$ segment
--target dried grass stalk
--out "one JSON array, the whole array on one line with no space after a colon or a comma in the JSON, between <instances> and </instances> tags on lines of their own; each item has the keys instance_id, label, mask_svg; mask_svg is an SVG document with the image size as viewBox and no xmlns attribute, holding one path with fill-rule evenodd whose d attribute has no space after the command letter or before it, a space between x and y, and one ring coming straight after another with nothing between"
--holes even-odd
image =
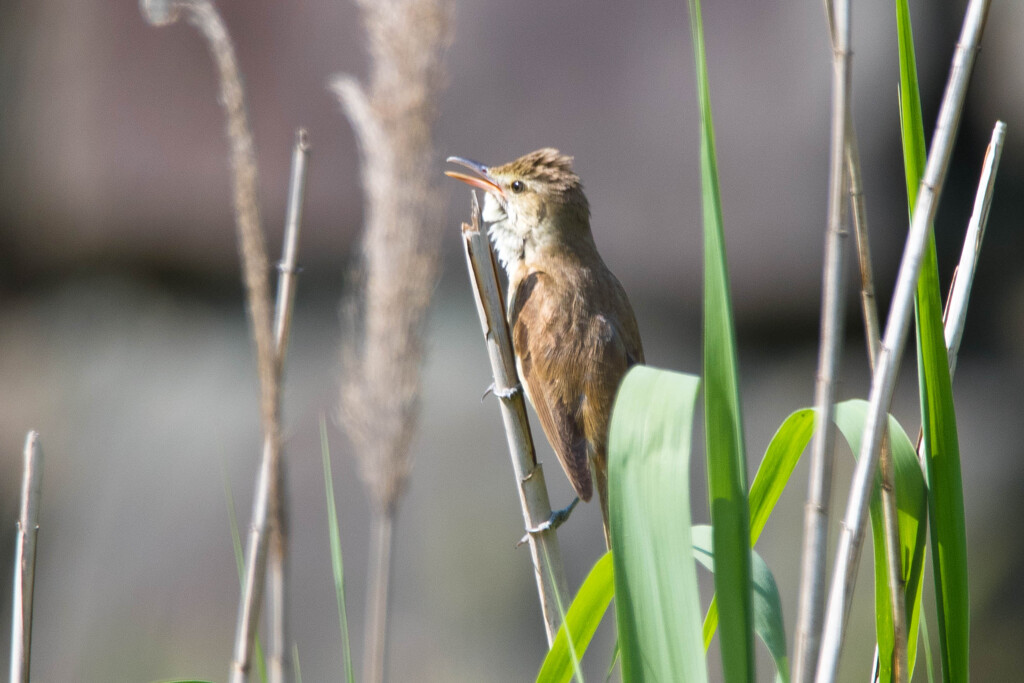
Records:
<instances>
[{"instance_id":1,"label":"dried grass stalk","mask_svg":"<svg viewBox=\"0 0 1024 683\"><path fill-rule=\"evenodd\" d=\"M866 420L860 454L856 466L838 546L833 577L830 588L822 644L815 679L816 683L829 683L835 680L849 609L852 599L856 568L863 539L865 518L878 455L885 431L884 425L895 385L896 374L908 331L914 291L927 241L947 171L953 143L959 124L966 91L988 12L989 0L971 0L968 5L940 109L903 254L869 397L869 413Z\"/></svg>"},{"instance_id":2,"label":"dried grass stalk","mask_svg":"<svg viewBox=\"0 0 1024 683\"><path fill-rule=\"evenodd\" d=\"M163 26L174 23L183 15L205 38L218 73L219 99L225 111L233 181L233 198L247 304L256 350L260 392L260 406L264 445L246 548L246 566L236 628L236 639L230 677L233 683L247 680L264 586L269 523L282 529L282 494L280 482L279 374L271 323L272 308L269 291L269 269L260 217L255 149L247 115L241 78L233 45L225 25L210 0L140 0L140 11L152 25Z\"/></svg>"},{"instance_id":3,"label":"dried grass stalk","mask_svg":"<svg viewBox=\"0 0 1024 683\"><path fill-rule=\"evenodd\" d=\"M815 406L818 417L813 438L807 499L805 507L799 606L794 661L794 680L803 683L809 679L818 655L820 626L824 609L828 528L834 449L835 426L833 420L836 373L841 360L845 304L844 277L845 269L847 194L845 156L850 117L851 76L850 27L850 5L846 0L835 0L834 27L832 31L833 55L832 106L829 203L822 291L821 332L815 390Z\"/></svg>"},{"instance_id":4,"label":"dried grass stalk","mask_svg":"<svg viewBox=\"0 0 1024 683\"><path fill-rule=\"evenodd\" d=\"M35 566L42 473L42 453L37 432L30 430L25 441L20 510L17 526L14 579L13 584L11 644L10 657L10 683L28 683L29 679Z\"/></svg>"},{"instance_id":5,"label":"dried grass stalk","mask_svg":"<svg viewBox=\"0 0 1024 683\"><path fill-rule=\"evenodd\" d=\"M369 42L370 72L366 86L348 74L335 77L330 83L355 131L360 149L365 218L358 287L345 306L348 316L348 333L343 343L339 417L355 447L355 456L375 512L367 634L363 681L382 681L393 522L397 504L406 486L412 463L410 444L417 420L425 317L437 277L443 203L432 131L438 115L438 98L445 82L444 57L452 35L454 3L449 0L357 0Z\"/></svg>"},{"instance_id":6,"label":"dried grass stalk","mask_svg":"<svg viewBox=\"0 0 1024 683\"><path fill-rule=\"evenodd\" d=\"M301 128L296 134L289 185L281 260L278 265L278 276L274 323L275 357L278 382L282 379L289 337L299 269L297 263L298 242L305 191L307 163L310 149L307 132ZM286 510L283 505L278 508L280 516L271 520L268 557L268 615L269 629L267 667L269 683L281 683L286 680L289 672L288 660L289 644L286 604L287 574L287 527ZM286 483L286 460L280 458L279 487L283 493Z\"/></svg>"},{"instance_id":7,"label":"dried grass stalk","mask_svg":"<svg viewBox=\"0 0 1024 683\"><path fill-rule=\"evenodd\" d=\"M552 513L542 467L537 461L520 381L518 377L505 309L497 274L497 266L487 236L480 231L479 205L473 192L471 224L462 223L462 233L468 267L482 329L494 378L494 394L499 400L525 525L548 642L552 644L561 624L560 606L569 604L567 585L556 530L545 525Z\"/></svg>"}]
</instances>

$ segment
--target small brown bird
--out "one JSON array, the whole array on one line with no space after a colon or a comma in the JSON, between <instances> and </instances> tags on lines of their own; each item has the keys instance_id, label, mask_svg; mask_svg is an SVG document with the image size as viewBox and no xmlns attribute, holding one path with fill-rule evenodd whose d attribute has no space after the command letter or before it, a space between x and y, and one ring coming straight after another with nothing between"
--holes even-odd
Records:
<instances>
[{"instance_id":1,"label":"small brown bird","mask_svg":"<svg viewBox=\"0 0 1024 683\"><path fill-rule=\"evenodd\" d=\"M596 484L603 515L606 542L609 542L606 457L609 420L615 394L625 373L633 365L645 361L636 319L623 287L599 255L591 232L589 205L578 176L572 169L572 158L546 147L501 166L491 167L454 156L447 160L474 170L480 177L450 171L446 174L486 191L482 218L490 224L489 233L498 256L509 276L508 314L517 366L529 399L562 466L580 499L589 502Z\"/></svg>"}]
</instances>

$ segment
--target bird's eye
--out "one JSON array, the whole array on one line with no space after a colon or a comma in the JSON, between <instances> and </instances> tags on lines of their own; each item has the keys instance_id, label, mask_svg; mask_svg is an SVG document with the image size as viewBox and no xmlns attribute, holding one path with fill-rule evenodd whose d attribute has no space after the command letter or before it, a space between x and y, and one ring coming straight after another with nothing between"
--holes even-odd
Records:
<instances>
[{"instance_id":1,"label":"bird's eye","mask_svg":"<svg viewBox=\"0 0 1024 683\"><path fill-rule=\"evenodd\" d=\"M511 190L515 193L521 193L525 188L525 184L520 180L515 180L511 185Z\"/></svg>"}]
</instances>

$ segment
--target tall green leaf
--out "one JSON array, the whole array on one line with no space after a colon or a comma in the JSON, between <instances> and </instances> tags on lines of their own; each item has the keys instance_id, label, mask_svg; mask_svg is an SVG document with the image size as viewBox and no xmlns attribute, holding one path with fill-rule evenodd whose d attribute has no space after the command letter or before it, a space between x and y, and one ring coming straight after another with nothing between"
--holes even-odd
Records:
<instances>
[{"instance_id":1,"label":"tall green leaf","mask_svg":"<svg viewBox=\"0 0 1024 683\"><path fill-rule=\"evenodd\" d=\"M689 0L701 120L700 148L704 239L704 334L703 357L708 489L713 530L713 546L720 570L714 574L722 618L721 650L725 680L731 683L755 680L750 552L748 544L750 524L747 496L745 451L738 385L738 368L721 207L721 203L700 4L699 0Z\"/></svg>"},{"instance_id":2,"label":"tall green leaf","mask_svg":"<svg viewBox=\"0 0 1024 683\"><path fill-rule=\"evenodd\" d=\"M786 683L790 680L783 615L780 595L774 578L767 564L755 551L751 550L753 586L755 631L765 645L773 659L777 671L776 682ZM697 525L693 527L694 557L710 571L715 572L714 554L711 548L712 530L708 525Z\"/></svg>"},{"instance_id":3,"label":"tall green leaf","mask_svg":"<svg viewBox=\"0 0 1024 683\"><path fill-rule=\"evenodd\" d=\"M890 416L889 427L894 468L900 535L903 579L905 584L905 600L910 630L908 637L908 651L911 670L914 662L921 602L925 539L925 494L923 482L913 445L898 422ZM788 482L813 433L815 412L812 407L793 412L781 425L771 441L751 486L750 499L752 522L750 544L754 545ZM876 610L879 620L876 625L881 653L891 653L893 639L884 551L884 543L880 503L877 493L872 498L870 509L875 552ZM866 401L855 399L836 404L833 418L854 454L858 454L867 405ZM703 630L705 649L709 646L718 624L717 595L709 607ZM891 666L883 660L883 673Z\"/></svg>"},{"instance_id":4,"label":"tall green leaf","mask_svg":"<svg viewBox=\"0 0 1024 683\"><path fill-rule=\"evenodd\" d=\"M965 520L958 436L943 326L941 296L934 239L931 235L925 254L915 296L916 330L919 386L921 402L923 440L922 455L928 481L933 563L943 680L960 682L969 680L969 601ZM926 159L923 123L910 17L906 0L896 0L900 68L900 113L909 209L911 215Z\"/></svg>"},{"instance_id":5,"label":"tall green leaf","mask_svg":"<svg viewBox=\"0 0 1024 683\"><path fill-rule=\"evenodd\" d=\"M320 415L320 429L323 469L327 506L330 551L341 637L341 654L347 683L354 683L354 679L347 616L343 560L335 500L325 417Z\"/></svg>"},{"instance_id":6,"label":"tall green leaf","mask_svg":"<svg viewBox=\"0 0 1024 683\"><path fill-rule=\"evenodd\" d=\"M926 490L914 446L900 425L890 415L889 420L890 453L892 458L896 491L897 521L899 529L901 566L907 629L908 681L912 677L915 664L918 638L918 625L920 621L927 520ZM874 556L876 636L879 649L879 682L884 683L892 679L892 657L894 646L894 634L892 620L892 608L886 563L883 515L880 491L876 483L869 505ZM851 400L836 405L835 421L855 456L859 455L862 434L869 404L862 400Z\"/></svg>"},{"instance_id":7,"label":"tall green leaf","mask_svg":"<svg viewBox=\"0 0 1024 683\"><path fill-rule=\"evenodd\" d=\"M581 586L568 611L537 676L537 683L569 683L574 673L574 667L571 650L574 650L577 657L582 657L611 602L614 592L613 567L612 556L610 552L602 556L593 567ZM573 648L569 647L567 628L572 637Z\"/></svg>"},{"instance_id":8,"label":"tall green leaf","mask_svg":"<svg viewBox=\"0 0 1024 683\"><path fill-rule=\"evenodd\" d=\"M616 620L618 628L623 681L707 681L707 674L700 634L700 607L694 563L688 561L692 553L689 499L689 461L692 423L699 382L698 377L637 365L625 377L616 398L609 431L609 502L614 575Z\"/></svg>"}]
</instances>

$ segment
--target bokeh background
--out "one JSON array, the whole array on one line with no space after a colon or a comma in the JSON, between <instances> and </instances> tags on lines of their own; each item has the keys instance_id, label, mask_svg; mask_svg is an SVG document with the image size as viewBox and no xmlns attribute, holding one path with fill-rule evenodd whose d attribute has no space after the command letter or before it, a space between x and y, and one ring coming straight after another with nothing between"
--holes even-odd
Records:
<instances>
[{"instance_id":1,"label":"bokeh background","mask_svg":"<svg viewBox=\"0 0 1024 683\"><path fill-rule=\"evenodd\" d=\"M7 0L0 8L0 516L0 559L11 567L22 441L28 428L40 430L46 459L36 588L34 681L144 681L186 676L223 681L230 656L238 590L225 489L230 486L243 526L248 518L260 441L254 356L242 307L222 118L207 47L186 24L158 30L145 25L134 2ZM691 44L685 2L459 2L438 136L439 151L497 164L544 145L573 154L591 200L595 240L632 297L652 365L699 371L701 251L697 125ZM325 83L334 72L366 73L359 14L347 1L225 0L218 4L237 43L260 160L263 213L272 257L279 251L291 143L295 127L308 126L313 148L300 258L303 266L283 398L292 522L291 623L306 681L337 680L342 672L329 558L318 421L326 415L334 460L354 651L361 653L369 508L346 442L336 424L342 296L360 234L362 210L355 139ZM830 52L819 2L723 0L704 7L751 474L777 424L812 399L827 188ZM527 553L513 548L522 525L496 404L479 398L491 378L460 251L458 224L467 216L467 189L449 182L443 269L431 315L415 469L398 520L390 672L395 681L519 681L533 676L546 648ZM1008 136L954 388L958 407L971 564L973 674L977 680L1013 680L1024 630L1024 545L1019 541L1024 475L1019 395L1024 377L1024 192L1024 4L993 2L936 228L942 272L947 281L957 258L985 146L996 119L1008 121ZM854 98L879 294L885 311L908 221L898 134L896 43L892 3L857 3L854 14ZM926 121L933 121L965 3L912 3ZM792 639L805 466L758 544L779 580ZM598 511L584 505L560 534L571 584L576 587L602 549ZM870 573L862 572L841 678L866 680L872 649ZM851 291L840 397L866 396L868 381L863 336ZM910 353L893 409L910 433L919 423ZM545 443L540 449L555 504L571 500L570 490ZM851 457L841 445L833 505L843 509ZM587 672L602 678L613 636L603 631ZM707 520L702 465L694 463L694 517ZM11 606L7 589L0 592L4 640Z\"/></svg>"}]
</instances>

